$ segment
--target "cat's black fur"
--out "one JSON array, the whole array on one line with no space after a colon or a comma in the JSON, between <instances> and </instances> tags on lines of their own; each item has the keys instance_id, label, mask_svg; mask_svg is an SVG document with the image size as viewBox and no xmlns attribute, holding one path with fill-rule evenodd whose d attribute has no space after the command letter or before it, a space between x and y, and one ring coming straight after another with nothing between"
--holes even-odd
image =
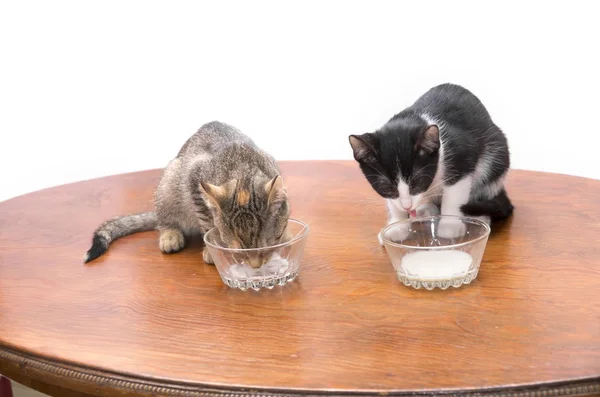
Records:
<instances>
[{"instance_id":1,"label":"cat's black fur","mask_svg":"<svg viewBox=\"0 0 600 397\"><path fill-rule=\"evenodd\" d=\"M409 185L410 196L425 192L429 189L439 168L440 156L444 171L444 186L450 186L475 171L479 161L485 156L486 172L479 172L480 178L474 180L468 203L461 208L464 215L479 216L489 216L494 220L504 219L512 215L513 207L503 187L491 190L487 187L499 182L510 167L509 149L505 135L494 123L485 107L476 96L463 87L452 84L443 84L430 89L411 106L394 116L377 132L350 136L355 158L368 181L377 193L388 200L399 198L398 183L400 178ZM489 191L494 191L495 196L489 197Z\"/></svg>"}]
</instances>

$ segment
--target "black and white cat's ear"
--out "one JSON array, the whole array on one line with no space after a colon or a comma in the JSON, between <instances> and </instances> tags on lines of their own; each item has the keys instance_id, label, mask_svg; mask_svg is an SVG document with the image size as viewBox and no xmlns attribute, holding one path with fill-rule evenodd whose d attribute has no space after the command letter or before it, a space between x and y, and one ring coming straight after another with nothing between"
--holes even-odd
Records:
<instances>
[{"instance_id":1,"label":"black and white cat's ear","mask_svg":"<svg viewBox=\"0 0 600 397\"><path fill-rule=\"evenodd\" d=\"M283 202L287 200L287 192L283 183L282 177L278 175L265 184L265 191L268 195L268 205L269 207L274 204Z\"/></svg>"},{"instance_id":2,"label":"black and white cat's ear","mask_svg":"<svg viewBox=\"0 0 600 397\"><path fill-rule=\"evenodd\" d=\"M437 125L431 125L424 130L421 134L417 142L416 146L419 153L423 152L423 154L427 153L428 154L434 153L436 151L440 148L440 144L439 129Z\"/></svg>"},{"instance_id":3,"label":"black and white cat's ear","mask_svg":"<svg viewBox=\"0 0 600 397\"><path fill-rule=\"evenodd\" d=\"M370 133L366 133L361 135L349 135L349 141L351 146L353 150L354 157L356 161L366 161L370 160L375 159L375 138L374 134Z\"/></svg>"}]
</instances>

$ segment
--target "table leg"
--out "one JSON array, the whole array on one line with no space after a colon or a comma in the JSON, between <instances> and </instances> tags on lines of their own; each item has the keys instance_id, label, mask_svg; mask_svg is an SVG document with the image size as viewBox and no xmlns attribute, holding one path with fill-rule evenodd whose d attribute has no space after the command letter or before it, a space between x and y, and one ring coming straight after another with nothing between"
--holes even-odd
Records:
<instances>
[{"instance_id":1,"label":"table leg","mask_svg":"<svg viewBox=\"0 0 600 397\"><path fill-rule=\"evenodd\" d=\"M7 378L1 375L0 376L0 397L13 397L11 381Z\"/></svg>"}]
</instances>

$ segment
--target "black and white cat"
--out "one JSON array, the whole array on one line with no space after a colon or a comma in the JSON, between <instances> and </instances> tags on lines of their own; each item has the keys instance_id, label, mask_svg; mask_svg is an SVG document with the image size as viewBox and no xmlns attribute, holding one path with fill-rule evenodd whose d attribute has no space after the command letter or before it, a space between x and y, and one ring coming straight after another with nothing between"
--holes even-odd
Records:
<instances>
[{"instance_id":1,"label":"black and white cat","mask_svg":"<svg viewBox=\"0 0 600 397\"><path fill-rule=\"evenodd\" d=\"M443 84L430 89L412 105L393 117L376 132L350 136L349 140L356 160L369 183L378 194L387 200L390 223L412 216L426 216L440 213L444 215L465 215L480 218L487 222L508 218L514 210L504 187L504 181L510 165L509 150L506 137L499 127L495 125L486 109L478 98L465 88L452 84ZM439 224L439 234L443 237L452 238L461 236L465 231L461 223L444 220ZM391 238L404 239L406 230L395 228Z\"/></svg>"}]
</instances>

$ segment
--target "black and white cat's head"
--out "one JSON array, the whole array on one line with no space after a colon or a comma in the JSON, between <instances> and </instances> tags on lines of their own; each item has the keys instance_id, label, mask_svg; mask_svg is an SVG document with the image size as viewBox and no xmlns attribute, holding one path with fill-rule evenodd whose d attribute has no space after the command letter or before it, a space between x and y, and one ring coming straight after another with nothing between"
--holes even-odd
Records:
<instances>
[{"instance_id":1,"label":"black and white cat's head","mask_svg":"<svg viewBox=\"0 0 600 397\"><path fill-rule=\"evenodd\" d=\"M391 121L376 132L350 136L349 140L353 150L354 156L367 180L379 195L387 199L399 199L403 208L408 211L414 211L419 204L425 192L430 188L436 174L440 157L440 135L438 126L421 120L405 119Z\"/></svg>"}]
</instances>

